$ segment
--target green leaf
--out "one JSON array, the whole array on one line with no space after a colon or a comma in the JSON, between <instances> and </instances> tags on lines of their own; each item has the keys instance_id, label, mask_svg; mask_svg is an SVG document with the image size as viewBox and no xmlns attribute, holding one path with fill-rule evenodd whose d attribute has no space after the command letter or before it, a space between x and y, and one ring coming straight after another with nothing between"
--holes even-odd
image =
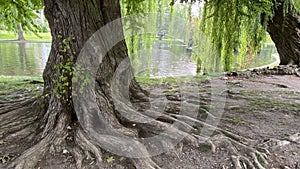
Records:
<instances>
[{"instance_id":1,"label":"green leaf","mask_svg":"<svg viewBox=\"0 0 300 169\"><path fill-rule=\"evenodd\" d=\"M109 163L113 162L115 160L114 156L112 156L106 159L108 160L105 160Z\"/></svg>"}]
</instances>

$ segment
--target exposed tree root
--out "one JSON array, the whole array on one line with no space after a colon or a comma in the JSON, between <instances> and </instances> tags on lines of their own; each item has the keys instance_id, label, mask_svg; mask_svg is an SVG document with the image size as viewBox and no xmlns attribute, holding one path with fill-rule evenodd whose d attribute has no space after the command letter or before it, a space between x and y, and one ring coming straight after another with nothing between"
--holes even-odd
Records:
<instances>
[{"instance_id":1,"label":"exposed tree root","mask_svg":"<svg viewBox=\"0 0 300 169\"><path fill-rule=\"evenodd\" d=\"M38 161L48 152L51 145L56 146L61 145L63 142L67 133L67 126L70 120L66 113L62 113L64 111L59 109L60 105L56 104L52 104L54 108L49 108L46 114L47 115L49 115L45 128L41 136L37 137L35 137L40 139L35 145L28 149L24 152L18 157L14 160L10 167L18 169L33 168L37 165ZM51 120L55 118L54 122Z\"/></svg>"},{"instance_id":2,"label":"exposed tree root","mask_svg":"<svg viewBox=\"0 0 300 169\"><path fill-rule=\"evenodd\" d=\"M151 158L133 158L132 160L134 165L136 168L137 169L160 169L160 167L154 162L153 162Z\"/></svg>"},{"instance_id":3,"label":"exposed tree root","mask_svg":"<svg viewBox=\"0 0 300 169\"><path fill-rule=\"evenodd\" d=\"M82 129L80 125L74 125L69 114L65 113L62 105L53 97L46 112L42 116L28 105L33 104L32 100L21 102L23 106L13 109L12 106L8 106L9 111L5 111L5 106L1 107L4 113L0 114L1 119L0 126L0 134L6 139L21 138L32 141L34 144L9 164L8 168L25 169L29 169L34 168L46 153L51 153L51 151L61 151L61 147L65 144L66 138L73 142L73 147L69 150L76 162L76 167L79 169L86 168L93 161L95 166L102 169L103 163L103 154L98 138L92 137ZM172 149L177 144L176 139L181 138L186 142L196 146L203 144L209 145L214 153L217 153L219 147L224 147L231 154L232 164L238 169L264 169L268 162L269 147L258 145L257 141L249 139L190 116L173 113L160 113L153 110L145 112L136 111L126 105L120 103L127 113L127 122L135 124L139 134L132 129L126 128L123 126L117 130L129 136L144 138L160 135L160 142L156 144L156 148L164 150ZM138 169L160 169L159 165L152 161L151 157L133 158L131 160L134 166ZM135 151L142 153L146 153L151 149L151 145L145 147L137 142ZM200 132L195 126L195 124L205 127L207 131L213 131L217 135L212 136L204 132ZM201 107L199 110L207 114L209 118L216 119L217 117ZM113 139L108 135L101 138L103 142L118 141ZM299 142L299 135L288 138L290 142ZM68 126L72 126L73 137L68 138ZM117 122L111 126L121 126L117 121L113 120L110 122ZM113 116L107 114L106 118L113 118ZM126 144L121 145L126 149ZM189 105L193 107L194 103Z\"/></svg>"},{"instance_id":4,"label":"exposed tree root","mask_svg":"<svg viewBox=\"0 0 300 169\"><path fill-rule=\"evenodd\" d=\"M102 162L102 154L100 150L100 147L98 147L96 142L92 139L90 139L82 129L78 129L77 133L76 131L75 141L80 147L80 149L76 150L75 151L76 164L77 168L82 168L82 163L84 160L85 159L92 159L92 153L95 157L96 165L100 167ZM82 152L84 152L84 156L83 154Z\"/></svg>"},{"instance_id":5,"label":"exposed tree root","mask_svg":"<svg viewBox=\"0 0 300 169\"><path fill-rule=\"evenodd\" d=\"M9 109L14 106L3 107L3 111L6 108L13 111L7 111L3 114L0 115L1 119L0 127L1 135L4 140L21 139L28 141L32 141L34 143L32 146L25 150L15 147L17 150L9 153L15 153L13 160L6 168L25 169L33 169L38 163L44 157L46 153L51 153L51 151L61 151L61 147L65 144L65 140L68 132L68 127L71 121L70 117L63 109L59 102L52 98L47 111L41 117L40 112L33 111L32 101L26 101L26 106L14 109ZM79 169L84 168L86 159L96 161L96 164L100 169L103 163L101 149L96 142L83 131L80 126L73 129L75 134L73 139L71 138L74 142L74 146L70 151L73 155L76 161L76 167ZM132 159L133 164L138 168L145 168L145 166L155 169L156 168L160 168L149 158L147 159ZM20 156L16 155L23 150ZM3 151L8 150L6 147ZM39 124L38 126L34 124ZM6 152L0 151L6 153Z\"/></svg>"},{"instance_id":6,"label":"exposed tree root","mask_svg":"<svg viewBox=\"0 0 300 169\"><path fill-rule=\"evenodd\" d=\"M243 144L240 142L225 136L226 135L220 135L220 134L213 137L212 140L213 147L221 147L226 148L227 151L231 154L231 158L235 168L240 169L265 169L265 165L269 164L268 163L267 159L268 161L267 153L258 151L254 146L247 145Z\"/></svg>"},{"instance_id":7,"label":"exposed tree root","mask_svg":"<svg viewBox=\"0 0 300 169\"><path fill-rule=\"evenodd\" d=\"M11 111L26 107L27 106L32 104L35 100L36 99L27 99L23 100L24 99L13 102L15 101L4 102L6 103L0 103L0 115L4 114L8 112L12 112Z\"/></svg>"}]
</instances>

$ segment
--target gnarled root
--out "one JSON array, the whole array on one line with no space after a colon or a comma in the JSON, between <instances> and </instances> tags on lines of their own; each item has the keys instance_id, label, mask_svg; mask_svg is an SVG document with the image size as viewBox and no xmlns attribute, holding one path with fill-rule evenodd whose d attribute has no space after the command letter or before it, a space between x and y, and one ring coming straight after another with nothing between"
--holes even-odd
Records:
<instances>
[{"instance_id":1,"label":"gnarled root","mask_svg":"<svg viewBox=\"0 0 300 169\"><path fill-rule=\"evenodd\" d=\"M23 169L27 168L30 169L35 167L40 159L44 157L45 153L47 153L48 152L51 145L60 145L64 140L67 133L67 126L69 121L70 121L68 116L61 110L60 109L60 105L58 104L54 104L53 109L49 108L46 114L47 116L48 114L48 121L43 131L41 136L40 137L38 133L36 138L40 138L40 140L34 145L30 148L26 150L10 164L10 167L18 169Z\"/></svg>"},{"instance_id":2,"label":"gnarled root","mask_svg":"<svg viewBox=\"0 0 300 169\"><path fill-rule=\"evenodd\" d=\"M265 169L265 167L268 163L268 158L267 156L269 152L268 151L261 148L257 148L257 149L252 145L251 144L247 145L244 144L227 136L220 134L217 135L211 138L211 142L213 145L213 147L221 147L226 148L226 149L231 156L232 162L236 169Z\"/></svg>"},{"instance_id":3,"label":"gnarled root","mask_svg":"<svg viewBox=\"0 0 300 169\"><path fill-rule=\"evenodd\" d=\"M217 152L218 147L226 147L230 153L234 166L239 169L248 169L255 168L264 169L264 166L268 164L267 149L256 149L254 141L195 118L186 115L182 115L174 113L159 113L154 110L145 113L134 110L123 103L119 103L122 108L125 109L128 120L127 124L134 124L134 128L127 128L119 123L113 113L105 115L107 119L111 119L108 127L113 127L118 126L118 131L122 134L135 138L136 137L142 140L147 137L158 136L158 142L153 142L155 149L167 150L175 147L179 139L196 146L200 143L210 145L213 152ZM14 110L1 114L1 117L5 117L5 122L0 122L0 129L7 129L11 127L10 123L19 119L31 119L27 126L22 125L12 128L15 133L5 132L7 138L21 136L34 141L34 145L26 150L19 156L13 160L9 167L20 169L29 169L34 168L47 152L48 154L52 146L61 146L65 144L66 139L70 139L72 145L69 151L73 156L75 160L77 169L87 168L93 162L99 168L103 168L103 152L101 144L109 144L113 141L116 143L125 150L129 152L133 150L126 149L127 142L122 142L105 132L101 137L96 137L85 131L78 123L71 120L70 114L66 113L61 104L57 100L52 98L49 103L50 106L42 117L37 113L28 114L20 113L21 111ZM141 156L143 158L131 158L133 165L138 169L157 169L161 168L151 159L151 154L147 157ZM152 149L151 145L145 144L142 141L130 144L134 145L136 153L146 154ZM215 131L216 135L212 137L201 132L193 125L205 126L207 130ZM30 134L31 130L29 124L36 124L33 126L38 126L34 135ZM214 114L207 112L209 118L217 118ZM26 110L30 113L30 108L20 108L20 110ZM68 137L69 132L73 132L73 136ZM70 125L73 129L68 129ZM189 107L193 107L192 103ZM8 117L15 117L11 119ZM160 117L156 119L153 117Z\"/></svg>"}]
</instances>

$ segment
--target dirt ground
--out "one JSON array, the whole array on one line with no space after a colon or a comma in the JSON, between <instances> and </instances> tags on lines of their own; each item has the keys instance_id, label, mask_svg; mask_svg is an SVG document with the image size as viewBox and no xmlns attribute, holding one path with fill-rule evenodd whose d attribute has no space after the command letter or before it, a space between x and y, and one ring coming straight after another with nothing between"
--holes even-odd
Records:
<instances>
[{"instance_id":1,"label":"dirt ground","mask_svg":"<svg viewBox=\"0 0 300 169\"><path fill-rule=\"evenodd\" d=\"M210 93L209 89L215 88L214 85L222 84L226 84L225 89L227 93L225 101L224 113L219 124L220 128L226 129L246 138L257 141L255 147L267 147L270 151L268 156L269 160L269 164L265 164L264 168L285 169L300 169L300 79L298 76L290 75L279 76L272 75L268 76L257 76L248 78L238 77L223 77L216 81L203 83L199 84L201 97L208 106L212 102L205 98L209 97ZM183 147L178 146L174 151L154 158L156 162L166 169L193 169L198 168L200 169L233 168L231 161L232 151L228 150L228 146L218 147L215 153L205 146L195 147L183 145ZM166 90L164 87L162 90Z\"/></svg>"},{"instance_id":2,"label":"dirt ground","mask_svg":"<svg viewBox=\"0 0 300 169\"><path fill-rule=\"evenodd\" d=\"M247 145L259 150L266 150L267 162L262 162L265 169L300 169L300 77L293 75L271 75L265 76L264 75L249 77L221 77L214 80L207 80L201 83L195 83L191 82L183 85L165 85L155 86L143 85L143 87L150 91L154 89L157 95L164 95L170 103L165 107L165 111L174 113L180 110L181 97L180 86L187 88L191 86L199 86L199 98L191 98L189 101L195 104L201 104L199 110L197 118L204 121L208 118L207 112L213 114L211 106L224 103L224 107L220 106L219 108L224 110L219 119L218 127L225 130L247 139L252 140L252 145ZM236 156L248 157L247 150L243 150L237 145L225 141L217 145L215 151L212 151L212 147L205 144L195 146L182 142L172 149L163 154L152 158L161 168L166 169L229 169L233 168L232 159ZM48 154L37 168L44 169L74 168L74 158L68 153ZM134 167L129 164L129 160L125 158L106 153L103 160L107 164L102 168L123 169L130 169ZM213 142L219 142L223 137L218 134L212 134L209 139ZM214 90L218 91L220 97L213 97ZM3 158L9 152L0 152ZM194 125L200 131L202 126ZM97 168L93 164L91 163L91 168ZM0 139L0 145L2 144Z\"/></svg>"}]
</instances>

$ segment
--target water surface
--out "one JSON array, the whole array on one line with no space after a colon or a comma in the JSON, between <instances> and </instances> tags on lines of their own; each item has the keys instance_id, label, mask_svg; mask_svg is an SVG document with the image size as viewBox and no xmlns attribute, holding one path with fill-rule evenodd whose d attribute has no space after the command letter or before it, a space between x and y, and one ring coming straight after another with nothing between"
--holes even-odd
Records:
<instances>
[{"instance_id":1,"label":"water surface","mask_svg":"<svg viewBox=\"0 0 300 169\"><path fill-rule=\"evenodd\" d=\"M192 75L196 75L197 66L191 59L191 53L187 51L186 46L178 44L158 43L154 43L151 48L139 50L130 56L134 69L136 75L154 77L185 76ZM26 43L4 42L0 42L0 75L9 76L41 76L43 72L51 47L51 43ZM244 64L248 68L257 67L270 64L277 60L271 55L277 52L274 44L267 44L258 55L245 60Z\"/></svg>"},{"instance_id":2,"label":"water surface","mask_svg":"<svg viewBox=\"0 0 300 169\"><path fill-rule=\"evenodd\" d=\"M11 76L41 76L45 66L51 47L51 43L26 43L4 42L0 42L0 75Z\"/></svg>"}]
</instances>

